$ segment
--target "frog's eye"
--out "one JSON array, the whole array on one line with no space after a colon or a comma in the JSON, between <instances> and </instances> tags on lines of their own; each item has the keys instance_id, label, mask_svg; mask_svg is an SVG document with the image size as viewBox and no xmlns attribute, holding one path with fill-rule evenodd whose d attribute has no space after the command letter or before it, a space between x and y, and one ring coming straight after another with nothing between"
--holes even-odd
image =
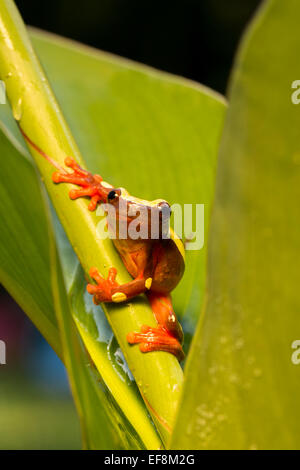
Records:
<instances>
[{"instance_id":1,"label":"frog's eye","mask_svg":"<svg viewBox=\"0 0 300 470\"><path fill-rule=\"evenodd\" d=\"M112 201L113 200L119 196L117 192L115 190L111 190L113 191L110 191L107 197L108 201Z\"/></svg>"}]
</instances>

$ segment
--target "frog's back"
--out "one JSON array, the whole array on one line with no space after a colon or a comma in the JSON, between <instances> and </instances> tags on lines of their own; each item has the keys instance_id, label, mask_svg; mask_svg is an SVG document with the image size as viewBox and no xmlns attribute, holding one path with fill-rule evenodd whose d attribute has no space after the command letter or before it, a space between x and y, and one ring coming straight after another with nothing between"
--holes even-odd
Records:
<instances>
[{"instance_id":1,"label":"frog's back","mask_svg":"<svg viewBox=\"0 0 300 470\"><path fill-rule=\"evenodd\" d=\"M167 293L171 292L176 286L182 277L184 272L185 265L184 248L182 242L178 237L174 236L174 232L172 231L170 239L160 240L156 248L157 252L153 255L157 257L157 260L153 278L152 290L156 292Z\"/></svg>"}]
</instances>

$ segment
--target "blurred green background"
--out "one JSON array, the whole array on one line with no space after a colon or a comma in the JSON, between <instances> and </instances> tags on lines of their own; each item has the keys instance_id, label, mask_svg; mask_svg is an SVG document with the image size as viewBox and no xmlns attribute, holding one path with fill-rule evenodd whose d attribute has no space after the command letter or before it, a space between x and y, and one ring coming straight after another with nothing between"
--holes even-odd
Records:
<instances>
[{"instance_id":1,"label":"blurred green background","mask_svg":"<svg viewBox=\"0 0 300 470\"><path fill-rule=\"evenodd\" d=\"M256 0L229 0L225 2L221 0L151 1L125 0L87 0L83 3L69 0L55 0L45 3L32 0L16 0L17 4L26 23L138 61L200 82L221 92L225 92L232 61L242 32L260 2ZM0 449L74 449L81 447L79 424L70 394L65 370L59 359L10 296L1 287L0 292L0 339L6 342L7 365L0 365L1 382L0 393Z\"/></svg>"}]
</instances>

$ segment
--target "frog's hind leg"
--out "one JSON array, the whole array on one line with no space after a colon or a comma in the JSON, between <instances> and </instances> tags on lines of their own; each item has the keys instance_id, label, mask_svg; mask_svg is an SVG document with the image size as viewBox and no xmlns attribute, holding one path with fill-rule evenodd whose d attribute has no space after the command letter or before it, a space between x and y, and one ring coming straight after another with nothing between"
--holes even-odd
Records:
<instances>
[{"instance_id":1,"label":"frog's hind leg","mask_svg":"<svg viewBox=\"0 0 300 470\"><path fill-rule=\"evenodd\" d=\"M146 325L142 325L140 333L132 332L128 333L127 337L127 341L131 344L139 344L140 351L144 353L155 351L163 351L168 352L176 356L179 361L182 361L184 358L184 354L180 342L166 330L162 327L153 328Z\"/></svg>"},{"instance_id":2,"label":"frog's hind leg","mask_svg":"<svg viewBox=\"0 0 300 470\"><path fill-rule=\"evenodd\" d=\"M161 351L169 352L177 357L179 361L184 360L184 355L181 344L183 339L183 335L182 330L173 310L172 303L170 295L161 295L151 291L147 294L152 309L158 324L159 325L155 328L143 325L140 333L134 332L130 332L127 336L127 341L131 344L140 344L140 349L142 352Z\"/></svg>"}]
</instances>

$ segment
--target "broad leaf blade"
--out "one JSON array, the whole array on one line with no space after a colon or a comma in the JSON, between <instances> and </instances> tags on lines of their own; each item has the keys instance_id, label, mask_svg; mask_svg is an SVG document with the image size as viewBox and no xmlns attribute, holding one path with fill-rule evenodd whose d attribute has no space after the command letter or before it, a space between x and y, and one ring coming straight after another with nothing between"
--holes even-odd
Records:
<instances>
[{"instance_id":1,"label":"broad leaf blade","mask_svg":"<svg viewBox=\"0 0 300 470\"><path fill-rule=\"evenodd\" d=\"M85 155L89 167L93 170L102 173L105 178L116 184L126 185L131 192L143 197L166 197L171 202L206 203L206 230L213 192L216 151L225 108L223 100L203 87L128 62L63 41L39 34L35 44L64 111ZM203 299L203 289L205 250L190 253L186 276L175 297L175 308L178 313L186 312L185 332L192 333L198 313L196 307ZM175 403L175 399L159 392L158 420L171 422L174 407L161 419L167 404ZM166 365L174 371L175 382L177 372L170 357L164 356ZM110 249L109 256L116 264L120 264L115 253ZM123 313L114 311L114 317L122 322ZM193 283L195 274L202 279L200 283ZM143 306L135 303L135 312L139 312ZM146 379L143 393L147 399ZM86 261L89 267L92 260L91 255ZM132 348L130 354L139 353L137 349ZM143 369L149 376L151 368ZM175 387L171 387L173 393L177 393ZM126 323L124 330L131 327ZM150 182L149 175L154 175ZM61 194L56 189L57 197Z\"/></svg>"},{"instance_id":2,"label":"broad leaf blade","mask_svg":"<svg viewBox=\"0 0 300 470\"><path fill-rule=\"evenodd\" d=\"M61 227L57 225L56 234L63 262L65 279L71 304L71 311L75 319L83 322L84 339L94 343L92 358L98 366L101 376L97 377L96 371L91 375L90 364L79 347L71 318L63 280L60 286L60 267L55 258L50 260L51 225L47 215L47 201L38 180L38 176L26 154L19 153L17 142L8 134L14 145L10 143L6 136L0 132L0 146L3 157L0 161L1 171L1 217L4 222L0 234L1 283L7 288L49 342L67 363L74 396L88 444L93 448L114 448L121 446L158 448L162 445L151 423L134 381L129 381L126 373L119 370L121 357L115 341L115 356L106 345L112 341L112 332L101 310L91 307L91 299L85 295L85 279L74 252L66 239ZM118 426L114 431L112 439L109 431L111 424L107 427L108 418ZM57 288L52 296L50 272ZM97 326L91 315L92 309L97 320ZM60 335L64 343L63 352L61 348ZM110 410L109 416L105 416L105 409ZM60 321L60 329L57 325L57 314ZM122 444L117 444L119 434ZM106 385L98 385L103 379ZM96 330L101 326L101 331Z\"/></svg>"},{"instance_id":3,"label":"broad leaf blade","mask_svg":"<svg viewBox=\"0 0 300 470\"><path fill-rule=\"evenodd\" d=\"M0 209L1 219L0 242L0 281L19 304L30 316L33 321L57 353L61 356L60 340L51 291L50 272L50 262L48 224L44 203L44 196L35 171L30 163L9 141L0 129L0 147L1 151L0 166Z\"/></svg>"},{"instance_id":4,"label":"broad leaf blade","mask_svg":"<svg viewBox=\"0 0 300 470\"><path fill-rule=\"evenodd\" d=\"M214 192L216 157L225 108L225 101L220 95L196 83L155 70L49 34L33 31L32 36L33 42L69 124L90 169L102 175L104 179L117 186L125 186L131 194L148 199L165 198L172 204L205 204L205 238L208 231L211 206ZM203 296L205 277L206 239L202 251L187 251L186 274L174 293L175 310L183 321L186 334L186 348L194 330Z\"/></svg>"},{"instance_id":5,"label":"broad leaf blade","mask_svg":"<svg viewBox=\"0 0 300 470\"><path fill-rule=\"evenodd\" d=\"M299 241L299 200L300 196L299 159L299 108L291 103L291 82L300 77L300 64L298 54L300 43L299 25L300 3L296 0L286 2L271 0L266 2L248 31L239 53L231 83L230 101L221 148L217 184L217 191L210 233L208 291L205 311L197 331L186 370L186 381L179 414L173 438L173 448L202 449L220 448L265 449L299 448L300 424L300 412L297 393L300 385L299 369L291 361L293 341L299 338L299 266L300 262Z\"/></svg>"},{"instance_id":6,"label":"broad leaf blade","mask_svg":"<svg viewBox=\"0 0 300 470\"><path fill-rule=\"evenodd\" d=\"M90 169L101 174L104 178L113 184L126 187L132 194L149 199L165 198L172 204L205 204L205 241L203 250L187 251L186 271L183 279L174 293L174 301L177 314L181 317L186 335L186 351L195 328L204 294L206 249L211 207L214 193L216 158L225 109L225 101L220 95L190 80L170 75L44 32L32 30L33 43L69 124ZM25 147L24 142L12 117L3 105L0 109L0 115L16 139Z\"/></svg>"}]
</instances>

